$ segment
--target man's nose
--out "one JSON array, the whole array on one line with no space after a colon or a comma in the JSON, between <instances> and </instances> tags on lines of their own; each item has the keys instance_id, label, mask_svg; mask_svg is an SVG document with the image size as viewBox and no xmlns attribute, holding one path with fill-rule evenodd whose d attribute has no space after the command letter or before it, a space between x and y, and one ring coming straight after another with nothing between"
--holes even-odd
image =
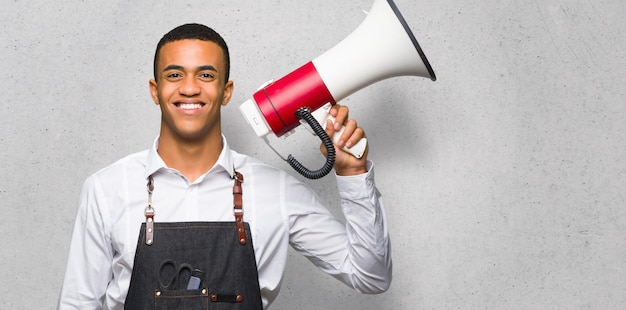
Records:
<instances>
[{"instance_id":1,"label":"man's nose","mask_svg":"<svg viewBox=\"0 0 626 310\"><path fill-rule=\"evenodd\" d=\"M198 81L193 76L189 76L184 79L180 85L179 90L179 91L181 95L190 96L194 96L200 93L200 87Z\"/></svg>"}]
</instances>

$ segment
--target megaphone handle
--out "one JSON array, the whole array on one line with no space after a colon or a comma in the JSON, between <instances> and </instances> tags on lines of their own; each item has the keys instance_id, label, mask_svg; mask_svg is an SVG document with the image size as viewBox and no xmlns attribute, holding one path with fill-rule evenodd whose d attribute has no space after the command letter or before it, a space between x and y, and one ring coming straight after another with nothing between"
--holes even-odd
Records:
<instances>
[{"instance_id":1,"label":"megaphone handle","mask_svg":"<svg viewBox=\"0 0 626 310\"><path fill-rule=\"evenodd\" d=\"M341 148L342 150L351 154L357 158L361 158L364 154L365 150L367 146L367 138L363 137L358 142L349 148L345 146ZM340 130L336 131L333 136L333 141L336 145L339 141L339 140L345 129L345 126L342 126ZM331 120L334 124L335 118L329 114L327 119Z\"/></svg>"},{"instance_id":2,"label":"megaphone handle","mask_svg":"<svg viewBox=\"0 0 626 310\"><path fill-rule=\"evenodd\" d=\"M334 123L336 119L330 113L332 106L331 102L326 104L311 113L311 114L319 124L323 124L326 125L327 121L330 120ZM362 138L354 145L349 148L345 146L341 148L342 150L351 154L357 158L361 158L364 154L367 146L367 138ZM336 145L339 141L339 140L345 129L345 126L342 126L341 129L335 132L332 140ZM318 134L314 132L311 127L307 128L312 131L314 135Z\"/></svg>"}]
</instances>

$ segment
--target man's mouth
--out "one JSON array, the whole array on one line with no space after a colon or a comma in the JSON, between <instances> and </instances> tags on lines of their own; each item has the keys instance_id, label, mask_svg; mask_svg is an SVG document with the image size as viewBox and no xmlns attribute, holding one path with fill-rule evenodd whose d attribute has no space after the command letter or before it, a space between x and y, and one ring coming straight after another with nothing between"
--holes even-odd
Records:
<instances>
[{"instance_id":1,"label":"man's mouth","mask_svg":"<svg viewBox=\"0 0 626 310\"><path fill-rule=\"evenodd\" d=\"M199 109L203 107L205 105L201 103L175 103L176 107L181 109L184 110L188 110Z\"/></svg>"}]
</instances>

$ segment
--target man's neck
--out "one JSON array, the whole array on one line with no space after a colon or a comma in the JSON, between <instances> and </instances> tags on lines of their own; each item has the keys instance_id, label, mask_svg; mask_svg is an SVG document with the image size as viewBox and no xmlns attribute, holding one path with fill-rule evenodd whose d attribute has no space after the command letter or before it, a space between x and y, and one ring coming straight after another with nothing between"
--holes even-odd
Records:
<instances>
[{"instance_id":1,"label":"man's neck","mask_svg":"<svg viewBox=\"0 0 626 310\"><path fill-rule=\"evenodd\" d=\"M221 134L212 136L208 136L202 140L185 140L172 137L166 134L165 137L161 132L157 152L169 168L175 169L185 176L190 182L194 182L198 178L214 166L218 159L223 147L222 137Z\"/></svg>"}]
</instances>

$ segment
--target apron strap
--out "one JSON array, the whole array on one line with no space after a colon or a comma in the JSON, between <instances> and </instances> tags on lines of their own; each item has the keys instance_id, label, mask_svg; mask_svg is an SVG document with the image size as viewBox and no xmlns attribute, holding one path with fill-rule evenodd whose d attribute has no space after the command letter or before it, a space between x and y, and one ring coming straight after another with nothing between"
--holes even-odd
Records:
<instances>
[{"instance_id":1,"label":"apron strap","mask_svg":"<svg viewBox=\"0 0 626 310\"><path fill-rule=\"evenodd\" d=\"M152 195L154 188L154 184L152 176L149 176L147 185L148 197L148 205L145 209L146 225L145 231L146 239L146 243L148 246L153 244L154 240L154 235L153 237L154 229L154 209L152 206Z\"/></svg>"},{"instance_id":2,"label":"apron strap","mask_svg":"<svg viewBox=\"0 0 626 310\"><path fill-rule=\"evenodd\" d=\"M241 245L245 245L247 243L246 236L243 219L242 198L242 188L241 183L243 183L243 175L236 171L234 171L233 177L234 181L233 192L233 196L234 210L235 220L237 227L239 242Z\"/></svg>"},{"instance_id":3,"label":"apron strap","mask_svg":"<svg viewBox=\"0 0 626 310\"><path fill-rule=\"evenodd\" d=\"M234 181L233 192L233 200L235 221L237 228L239 243L244 246L247 243L247 239L244 225L243 216L242 188L241 184L244 180L243 175L236 171L234 171L233 177ZM145 209L146 225L145 232L147 245L152 245L154 242L154 209L152 206L152 195L154 188L154 182L152 176L149 176L147 185L148 195L148 205Z\"/></svg>"}]
</instances>

